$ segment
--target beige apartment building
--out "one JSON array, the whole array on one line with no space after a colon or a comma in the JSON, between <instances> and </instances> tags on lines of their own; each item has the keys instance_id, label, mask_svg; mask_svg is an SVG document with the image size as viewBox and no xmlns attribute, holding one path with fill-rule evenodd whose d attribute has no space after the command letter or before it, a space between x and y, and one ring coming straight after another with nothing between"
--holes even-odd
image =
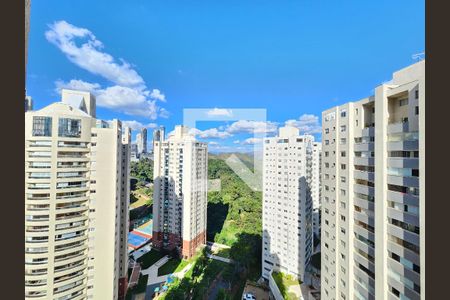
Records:
<instances>
[{"instance_id":1,"label":"beige apartment building","mask_svg":"<svg viewBox=\"0 0 450 300\"><path fill-rule=\"evenodd\" d=\"M392 80L377 87L373 96L324 111L322 115L323 128L322 145L322 183L321 298L333 300L358 299L407 299L414 300L425 299L425 176L425 60L393 73Z\"/></svg>"},{"instance_id":2,"label":"beige apartment building","mask_svg":"<svg viewBox=\"0 0 450 300\"><path fill-rule=\"evenodd\" d=\"M125 129L125 134L123 139L120 121L104 122L95 118L95 97L86 92L62 90L62 102L54 103L40 110L26 112L25 119L25 299L118 299L126 288L128 256L127 242L129 193L129 130Z\"/></svg>"},{"instance_id":3,"label":"beige apartment building","mask_svg":"<svg viewBox=\"0 0 450 300\"><path fill-rule=\"evenodd\" d=\"M207 144L196 140L193 135L189 134L189 129L184 126L176 126L174 131L166 140L164 127L154 131L153 141L154 157L154 178L153 231L153 245L158 248L173 249L178 249L182 257L188 258L194 255L198 247L206 243L207 197L207 179L208 155Z\"/></svg>"}]
</instances>

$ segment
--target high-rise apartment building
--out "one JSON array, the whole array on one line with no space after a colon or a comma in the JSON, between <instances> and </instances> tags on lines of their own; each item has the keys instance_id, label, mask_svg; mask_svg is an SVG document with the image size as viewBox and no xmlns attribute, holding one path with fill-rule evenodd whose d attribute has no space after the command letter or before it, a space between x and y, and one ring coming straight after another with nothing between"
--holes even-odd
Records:
<instances>
[{"instance_id":1,"label":"high-rise apartment building","mask_svg":"<svg viewBox=\"0 0 450 300\"><path fill-rule=\"evenodd\" d=\"M153 142L154 155L153 234L153 245L160 248L171 249L178 249L183 258L188 258L195 254L196 249L206 242L207 194L207 164L208 156L206 143L195 140L194 136L190 135L186 126L176 126L173 134L165 139L164 127L154 131Z\"/></svg>"},{"instance_id":2,"label":"high-rise apartment building","mask_svg":"<svg viewBox=\"0 0 450 300\"><path fill-rule=\"evenodd\" d=\"M54 103L40 110L25 112L25 299L119 299L119 287L126 288L128 248L127 248L129 188L129 153L126 138L122 141L121 121L106 122L95 119L95 97L86 92L62 90L62 102Z\"/></svg>"},{"instance_id":3,"label":"high-rise apartment building","mask_svg":"<svg viewBox=\"0 0 450 300\"><path fill-rule=\"evenodd\" d=\"M137 140L137 146L138 154L147 153L147 130L146 128L142 128L140 133L138 133L136 138Z\"/></svg>"},{"instance_id":4,"label":"high-rise apartment building","mask_svg":"<svg viewBox=\"0 0 450 300\"><path fill-rule=\"evenodd\" d=\"M32 110L33 110L33 101L31 96L26 96L25 99L25 112Z\"/></svg>"},{"instance_id":5,"label":"high-rise apartment building","mask_svg":"<svg viewBox=\"0 0 450 300\"><path fill-rule=\"evenodd\" d=\"M356 102L350 102L323 112L322 186L321 299L406 299L415 300L424 299L425 289L425 176L425 60L393 73L393 80L375 88L375 95Z\"/></svg>"},{"instance_id":6,"label":"high-rise apartment building","mask_svg":"<svg viewBox=\"0 0 450 300\"><path fill-rule=\"evenodd\" d=\"M264 139L263 150L263 241L262 264L262 276L268 280L272 271L280 271L303 280L306 267L309 263L312 252L312 209L313 203L311 190L317 183L312 182L318 178L313 173L313 164L318 164L318 154L314 155L314 149L318 148L318 144L314 142L314 137L310 135L304 135L300 136L297 128L288 126L280 128L278 136Z\"/></svg>"},{"instance_id":7,"label":"high-rise apartment building","mask_svg":"<svg viewBox=\"0 0 450 300\"><path fill-rule=\"evenodd\" d=\"M321 219L321 160L322 146L320 142L315 142L311 145L313 145L311 165L311 177L312 177L310 189L313 203L312 208L312 213L313 231L315 238L320 239Z\"/></svg>"}]
</instances>

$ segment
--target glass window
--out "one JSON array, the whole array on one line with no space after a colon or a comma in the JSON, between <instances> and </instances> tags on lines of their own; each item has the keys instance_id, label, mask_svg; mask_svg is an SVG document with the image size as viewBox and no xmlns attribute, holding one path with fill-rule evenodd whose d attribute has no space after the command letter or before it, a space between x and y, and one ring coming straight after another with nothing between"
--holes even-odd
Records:
<instances>
[{"instance_id":1,"label":"glass window","mask_svg":"<svg viewBox=\"0 0 450 300\"><path fill-rule=\"evenodd\" d=\"M34 117L33 118L33 124L32 135L35 136L51 136L52 117L42 117L36 116Z\"/></svg>"},{"instance_id":2,"label":"glass window","mask_svg":"<svg viewBox=\"0 0 450 300\"><path fill-rule=\"evenodd\" d=\"M81 120L77 119L64 118L60 118L59 120L58 133L59 137L80 137L81 133Z\"/></svg>"}]
</instances>

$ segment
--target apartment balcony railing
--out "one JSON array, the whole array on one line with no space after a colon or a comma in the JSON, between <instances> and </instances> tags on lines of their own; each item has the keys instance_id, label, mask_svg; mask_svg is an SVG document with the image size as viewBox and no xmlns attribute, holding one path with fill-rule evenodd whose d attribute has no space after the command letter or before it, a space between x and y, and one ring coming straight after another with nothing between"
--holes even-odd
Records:
<instances>
[{"instance_id":1,"label":"apartment balcony railing","mask_svg":"<svg viewBox=\"0 0 450 300\"><path fill-rule=\"evenodd\" d=\"M387 163L388 167L393 168L404 168L419 169L419 159L417 158L408 158L394 157L390 157L387 159Z\"/></svg>"},{"instance_id":2,"label":"apartment balcony railing","mask_svg":"<svg viewBox=\"0 0 450 300\"><path fill-rule=\"evenodd\" d=\"M388 124L387 129L387 133L390 134L400 133L409 131L409 122L395 122L397 123L392 123Z\"/></svg>"},{"instance_id":3,"label":"apartment balcony railing","mask_svg":"<svg viewBox=\"0 0 450 300\"><path fill-rule=\"evenodd\" d=\"M419 177L411 176L388 175L387 175L387 180L388 184L398 185L403 186L415 187L419 187Z\"/></svg>"},{"instance_id":4,"label":"apartment balcony railing","mask_svg":"<svg viewBox=\"0 0 450 300\"><path fill-rule=\"evenodd\" d=\"M388 200L408 205L419 206L419 196L398 191L394 191L388 190L387 193L387 198Z\"/></svg>"}]
</instances>

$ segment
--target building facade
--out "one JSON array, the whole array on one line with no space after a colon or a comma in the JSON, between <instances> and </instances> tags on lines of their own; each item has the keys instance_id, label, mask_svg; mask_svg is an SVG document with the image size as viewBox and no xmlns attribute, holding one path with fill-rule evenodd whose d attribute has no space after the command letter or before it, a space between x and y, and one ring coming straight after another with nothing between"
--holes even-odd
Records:
<instances>
[{"instance_id":1,"label":"building facade","mask_svg":"<svg viewBox=\"0 0 450 300\"><path fill-rule=\"evenodd\" d=\"M318 147L314 142L314 137L309 135L299 135L299 130L294 127L281 127L278 136L264 139L263 150L263 241L262 264L262 275L265 279L269 279L271 271L280 271L303 280L306 267L309 263L312 252L313 241L312 232L312 209L313 203L311 189L313 185L312 181L317 178L313 174L313 160L318 157L313 154L314 149Z\"/></svg>"},{"instance_id":2,"label":"building facade","mask_svg":"<svg viewBox=\"0 0 450 300\"><path fill-rule=\"evenodd\" d=\"M425 285L425 213L425 160L425 60L393 73L393 80L376 87L373 96L324 111L322 115L323 125L322 184L321 297L325 299L424 299Z\"/></svg>"},{"instance_id":3,"label":"building facade","mask_svg":"<svg viewBox=\"0 0 450 300\"><path fill-rule=\"evenodd\" d=\"M322 148L322 144L318 142L314 142L312 151L311 172L312 179L311 182L311 194L313 203L312 208L312 214L313 230L314 238L320 240L321 224L321 162Z\"/></svg>"},{"instance_id":4,"label":"building facade","mask_svg":"<svg viewBox=\"0 0 450 300\"><path fill-rule=\"evenodd\" d=\"M183 126L176 126L173 134L165 140L165 129L161 128L154 131L153 143L154 159L154 189L153 220L153 245L158 248L173 249L178 249L182 257L186 258L191 257L199 246L206 243L207 192L207 163L208 157L207 144L196 141L194 137L188 133L188 128Z\"/></svg>"},{"instance_id":5,"label":"building facade","mask_svg":"<svg viewBox=\"0 0 450 300\"><path fill-rule=\"evenodd\" d=\"M119 284L126 276L127 270L122 270L127 263L127 224L122 224L127 219L129 198L129 193L123 192L129 189L129 170L126 147L122 142L121 122L116 120L109 123L95 119L95 97L86 92L62 90L62 102L54 103L38 111L28 111L25 116L25 299L119 299Z\"/></svg>"},{"instance_id":6,"label":"building facade","mask_svg":"<svg viewBox=\"0 0 450 300\"><path fill-rule=\"evenodd\" d=\"M147 130L146 128L142 128L140 133L138 133L136 137L137 141L137 149L138 155L140 155L144 153L147 153Z\"/></svg>"}]
</instances>

